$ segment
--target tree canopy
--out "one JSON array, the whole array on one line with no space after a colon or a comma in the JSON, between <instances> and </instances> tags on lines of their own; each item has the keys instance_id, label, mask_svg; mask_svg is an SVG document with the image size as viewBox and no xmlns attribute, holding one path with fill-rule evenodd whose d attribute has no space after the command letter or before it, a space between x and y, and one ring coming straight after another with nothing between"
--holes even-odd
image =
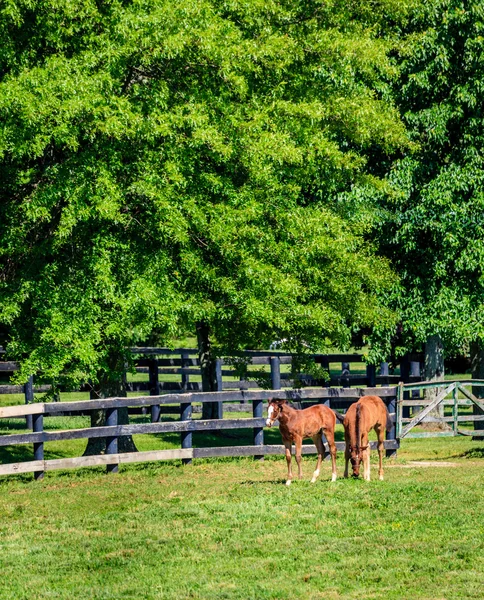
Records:
<instances>
[{"instance_id":1,"label":"tree canopy","mask_svg":"<svg viewBox=\"0 0 484 600\"><path fill-rule=\"evenodd\" d=\"M391 45L378 28L382 20L400 18L399 2L386 1L375 11L362 2L143 0L128 2L12 0L2 6L0 18L0 265L0 323L9 355L22 360L21 378L35 371L57 380L63 373L73 384L98 377L100 371L116 373L123 367L126 348L154 333L164 343L206 321L221 349L263 346L280 337L315 349L329 343L345 346L353 329L394 322L394 315L377 300L392 278L386 258L375 257L371 244L362 237L370 228L365 209L348 194L356 183L373 188L383 186L381 163L409 142L391 96L391 83L398 73L389 55Z\"/></svg>"},{"instance_id":2,"label":"tree canopy","mask_svg":"<svg viewBox=\"0 0 484 600\"><path fill-rule=\"evenodd\" d=\"M432 335L440 336L449 355L465 348L471 342L484 339L484 322L482 318L484 294L484 137L482 128L484 71L483 55L484 41L484 6L478 1L441 0L423 4L414 12L403 33L397 57L401 72L395 91L395 98L414 145L413 151L394 163L389 176L392 193L380 196L382 210L375 237L383 255L389 258L401 281L387 297L387 303L400 314L402 323L401 352L417 349Z\"/></svg>"}]
</instances>

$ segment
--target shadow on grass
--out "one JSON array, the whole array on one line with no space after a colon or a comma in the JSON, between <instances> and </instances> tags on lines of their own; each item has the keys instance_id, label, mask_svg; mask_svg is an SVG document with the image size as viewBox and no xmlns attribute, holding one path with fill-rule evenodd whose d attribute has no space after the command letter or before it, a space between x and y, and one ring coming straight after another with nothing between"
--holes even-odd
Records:
<instances>
[{"instance_id":1,"label":"shadow on grass","mask_svg":"<svg viewBox=\"0 0 484 600\"><path fill-rule=\"evenodd\" d=\"M5 446L0 448L0 464L6 464L20 462L29 461L33 460L33 451L32 446L28 445L16 445L14 446Z\"/></svg>"},{"instance_id":2,"label":"shadow on grass","mask_svg":"<svg viewBox=\"0 0 484 600\"><path fill-rule=\"evenodd\" d=\"M242 486L254 487L264 485L275 485L280 486L286 484L286 478L278 478L276 479L253 480L242 481L240 484Z\"/></svg>"},{"instance_id":3,"label":"shadow on grass","mask_svg":"<svg viewBox=\"0 0 484 600\"><path fill-rule=\"evenodd\" d=\"M479 447L477 448L473 448L468 450L461 454L461 457L474 459L475 458L484 458L484 447Z\"/></svg>"}]
</instances>

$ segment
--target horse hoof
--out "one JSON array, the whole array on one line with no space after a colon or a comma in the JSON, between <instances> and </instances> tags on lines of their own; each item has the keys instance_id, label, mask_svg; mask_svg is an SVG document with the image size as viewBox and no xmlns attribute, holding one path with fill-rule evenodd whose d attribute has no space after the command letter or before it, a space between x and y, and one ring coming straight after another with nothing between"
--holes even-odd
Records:
<instances>
[{"instance_id":1,"label":"horse hoof","mask_svg":"<svg viewBox=\"0 0 484 600\"><path fill-rule=\"evenodd\" d=\"M332 474L332 482L335 482L337 478L337 475L336 474Z\"/></svg>"},{"instance_id":2,"label":"horse hoof","mask_svg":"<svg viewBox=\"0 0 484 600\"><path fill-rule=\"evenodd\" d=\"M383 475L380 475L379 478L380 481L383 481L384 479Z\"/></svg>"},{"instance_id":3,"label":"horse hoof","mask_svg":"<svg viewBox=\"0 0 484 600\"><path fill-rule=\"evenodd\" d=\"M285 485L288 486L292 485L291 484L291 480L287 480Z\"/></svg>"},{"instance_id":4,"label":"horse hoof","mask_svg":"<svg viewBox=\"0 0 484 600\"><path fill-rule=\"evenodd\" d=\"M316 482L316 478L313 477L311 480L311 483L315 483Z\"/></svg>"}]
</instances>

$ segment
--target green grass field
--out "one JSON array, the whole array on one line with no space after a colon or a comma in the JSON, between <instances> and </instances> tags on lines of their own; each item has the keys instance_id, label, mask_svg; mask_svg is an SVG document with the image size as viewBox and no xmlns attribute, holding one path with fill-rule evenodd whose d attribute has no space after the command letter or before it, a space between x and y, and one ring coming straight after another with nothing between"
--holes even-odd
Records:
<instances>
[{"instance_id":1,"label":"green grass field","mask_svg":"<svg viewBox=\"0 0 484 600\"><path fill-rule=\"evenodd\" d=\"M271 457L262 462L245 459L204 460L185 467L176 462L122 466L118 475L105 475L103 468L47 473L43 482L34 482L31 475L0 478L0 529L1 559L0 599L7 600L62 598L111 599L239 599L244 600L353 599L454 599L483 597L484 569L484 443L461 438L404 441L397 459L386 462L385 482L340 479L331 484L329 463L325 463L320 480L312 486L309 482L315 457L304 457L305 480L284 486L285 464L283 457ZM416 466L412 461L429 461L434 466ZM338 457L338 471L343 474L342 456ZM447 467L438 466L443 461L453 463Z\"/></svg>"}]
</instances>

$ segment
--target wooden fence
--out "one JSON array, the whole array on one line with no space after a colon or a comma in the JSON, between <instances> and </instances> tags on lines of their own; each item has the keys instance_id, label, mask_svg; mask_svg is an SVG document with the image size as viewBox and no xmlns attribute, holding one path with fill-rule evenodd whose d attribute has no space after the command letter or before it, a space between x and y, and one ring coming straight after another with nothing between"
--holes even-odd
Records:
<instances>
[{"instance_id":1,"label":"wooden fence","mask_svg":"<svg viewBox=\"0 0 484 600\"><path fill-rule=\"evenodd\" d=\"M195 458L225 456L253 456L257 459L269 454L283 454L283 445L268 445L264 443L264 429L263 404L270 398L283 398L305 404L323 402L330 406L343 403L347 406L365 394L378 394L385 400L392 415L396 412L396 387L382 388L327 388L292 390L272 390L171 394L159 396L142 396L134 398L113 398L72 402L35 403L0 408L0 418L22 418L31 415L33 432L15 433L0 436L0 446L33 445L33 460L0 464L0 475L34 472L35 478L43 478L44 471L101 465L106 465L108 472L117 471L118 464L173 459L181 459L186 463ZM106 437L106 454L56 459L44 459L44 443L55 441ZM180 433L180 449L122 453L118 453L118 439L122 436L140 434L169 433ZM101 427L49 431L44 428L44 416L53 416L68 411L72 414L99 409L106 410L106 425ZM203 448L194 448L192 442L192 432L246 429L251 428L253 432L253 445ZM215 402L222 403L244 402L252 405L252 418L200 420L191 418L194 403ZM135 406L151 408L151 423L118 425L118 409ZM387 454L394 453L398 446L394 427L385 440ZM180 420L173 422L160 422L162 406L179 414ZM303 445L303 453L312 453L316 452L315 445ZM338 451L343 450L344 442L337 442Z\"/></svg>"}]
</instances>

